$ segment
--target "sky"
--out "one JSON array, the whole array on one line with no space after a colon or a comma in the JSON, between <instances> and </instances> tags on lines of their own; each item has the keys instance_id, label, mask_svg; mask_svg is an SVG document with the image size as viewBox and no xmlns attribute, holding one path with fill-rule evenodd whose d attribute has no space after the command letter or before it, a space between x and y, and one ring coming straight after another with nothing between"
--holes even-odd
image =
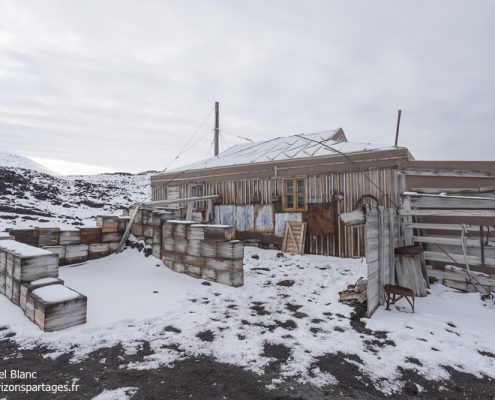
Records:
<instances>
[{"instance_id":1,"label":"sky","mask_svg":"<svg viewBox=\"0 0 495 400\"><path fill-rule=\"evenodd\" d=\"M213 102L220 101L221 150L233 144L246 142L238 136L257 141L292 134L317 132L342 127L350 141L394 145L397 109L403 109L399 145L407 146L416 159L449 160L493 160L495 113L495 1L405 1L399 0L353 1L211 0L207 1L45 0L0 0L0 151L24 155L62 174L159 170L195 162L212 155Z\"/></svg>"}]
</instances>

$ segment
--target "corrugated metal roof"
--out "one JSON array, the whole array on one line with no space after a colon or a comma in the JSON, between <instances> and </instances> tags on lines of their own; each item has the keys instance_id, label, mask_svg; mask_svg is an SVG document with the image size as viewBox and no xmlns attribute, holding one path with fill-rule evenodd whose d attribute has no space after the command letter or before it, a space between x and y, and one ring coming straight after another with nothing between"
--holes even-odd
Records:
<instances>
[{"instance_id":1,"label":"corrugated metal roof","mask_svg":"<svg viewBox=\"0 0 495 400\"><path fill-rule=\"evenodd\" d=\"M199 162L174 169L173 171L195 170L200 169L267 162L325 156L386 149L391 147L380 146L369 143L358 143L348 142L342 129L327 131L309 134L303 134L277 138L261 142L241 144L233 146L216 156Z\"/></svg>"}]
</instances>

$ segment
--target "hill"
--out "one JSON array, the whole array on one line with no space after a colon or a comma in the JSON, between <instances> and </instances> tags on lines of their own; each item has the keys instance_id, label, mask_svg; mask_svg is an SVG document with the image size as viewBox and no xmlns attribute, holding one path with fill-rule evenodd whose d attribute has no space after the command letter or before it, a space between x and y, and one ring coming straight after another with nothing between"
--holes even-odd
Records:
<instances>
[{"instance_id":1,"label":"hill","mask_svg":"<svg viewBox=\"0 0 495 400\"><path fill-rule=\"evenodd\" d=\"M121 209L132 205L148 197L150 193L149 172L139 174L117 173L93 175L69 176L60 177L51 174L42 166L27 158L12 154L0 153L0 231L8 227L28 227L48 225L63 226L70 226L95 225L95 215L117 213Z\"/></svg>"}]
</instances>

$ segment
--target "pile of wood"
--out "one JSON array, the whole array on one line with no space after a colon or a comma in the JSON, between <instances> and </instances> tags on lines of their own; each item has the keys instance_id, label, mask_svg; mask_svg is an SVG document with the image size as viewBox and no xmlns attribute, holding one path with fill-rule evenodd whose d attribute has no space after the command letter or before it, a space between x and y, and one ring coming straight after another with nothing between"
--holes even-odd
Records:
<instances>
[{"instance_id":1,"label":"pile of wood","mask_svg":"<svg viewBox=\"0 0 495 400\"><path fill-rule=\"evenodd\" d=\"M64 286L62 280L58 279L58 255L46 250L13 240L2 238L0 242L0 294L4 295L14 304L20 307L29 318L45 331L51 331L63 329L85 322L86 318L87 301L86 297ZM38 230L38 238L47 237L43 231ZM57 289L45 288L56 285ZM30 234L35 230L29 230Z\"/></svg>"},{"instance_id":2,"label":"pile of wood","mask_svg":"<svg viewBox=\"0 0 495 400\"><path fill-rule=\"evenodd\" d=\"M424 250L423 250L422 246L415 245L417 246L405 246L399 247L394 249L395 257L395 272L396 282L399 286L411 289L413 292L415 297L424 297L428 294L426 290L429 286L429 282L425 262L423 255Z\"/></svg>"},{"instance_id":3,"label":"pile of wood","mask_svg":"<svg viewBox=\"0 0 495 400\"><path fill-rule=\"evenodd\" d=\"M348 303L351 305L355 305L365 303L367 299L367 287L368 283L367 279L362 277L354 284L348 285L346 290L339 292L339 298L341 302Z\"/></svg>"},{"instance_id":4,"label":"pile of wood","mask_svg":"<svg viewBox=\"0 0 495 400\"><path fill-rule=\"evenodd\" d=\"M191 221L168 220L162 226L162 258L166 266L177 272L184 273L196 277L232 286L242 286L244 277L243 268L244 247L243 242L235 240L235 228L222 225L213 225L195 224Z\"/></svg>"}]
</instances>

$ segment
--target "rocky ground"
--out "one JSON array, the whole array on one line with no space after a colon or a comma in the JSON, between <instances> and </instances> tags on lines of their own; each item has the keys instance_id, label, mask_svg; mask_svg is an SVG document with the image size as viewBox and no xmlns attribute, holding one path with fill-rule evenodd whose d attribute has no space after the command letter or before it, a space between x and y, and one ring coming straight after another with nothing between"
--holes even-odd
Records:
<instances>
[{"instance_id":1,"label":"rocky ground","mask_svg":"<svg viewBox=\"0 0 495 400\"><path fill-rule=\"evenodd\" d=\"M379 310L372 320L364 318L364 307L353 308L338 302L338 290L355 281L365 268L359 261L316 256L289 256L273 251L247 248L245 260L245 286L237 289L210 283L173 273L151 256L145 257L136 249L74 267L61 267L61 276L70 286L87 293L92 301L88 309L89 320L87 324L61 332L43 334L7 301L0 302L0 338L1 370L37 371L39 376L32 383L80 385L77 392L37 395L3 394L6 399L93 399L178 399L366 399L397 398L491 399L495 390L493 371L495 356L490 337L492 307L473 296L457 293L435 284L429 297L417 300L417 312L413 314L402 304L390 311ZM133 282L132 276L139 270L140 279L149 273L153 284L138 291L120 285L114 276L117 267L124 282ZM149 301L142 306L152 313L143 318L136 314L122 320L114 314L131 308L137 300ZM183 295L173 295L177 302L164 312L165 297L173 288L167 288L167 283L184 286ZM472 320L466 320L463 304L478 322L474 330ZM82 286L86 274L93 277L92 289ZM111 287L111 299L119 299L117 308L110 300L107 287ZM0 383L27 383L3 379ZM435 304L439 304L439 314L435 314ZM445 308L443 301L454 310ZM103 326L96 322L107 321Z\"/></svg>"},{"instance_id":2,"label":"rocky ground","mask_svg":"<svg viewBox=\"0 0 495 400\"><path fill-rule=\"evenodd\" d=\"M38 371L37 379L11 379L0 382L6 384L22 383L56 385L74 382L79 385L78 390L74 392L24 394L20 393L0 393L0 399L91 399L105 392L107 399L179 400L192 399L210 400L217 399L271 399L276 400L289 399L382 399L391 398L376 390L371 382L345 354L328 354L319 359L318 364L322 370L329 372L338 380L338 384L321 387L298 383L296 379L286 381L275 389L268 389L269 384L277 375L277 371L290 354L290 349L279 346L267 346L264 350L265 355L273 357L274 361L267 367L264 375L255 374L233 364L221 363L210 357L188 357L169 366L148 370L130 370L124 367L130 363L143 362L152 352L149 342L143 342L141 350L132 355L127 354L121 346L97 349L81 362L71 362L71 354L67 353L55 359L43 357L51 351L42 347L26 350L19 349L15 342L6 338L0 341L0 355L14 355L1 363L1 368L7 370ZM487 378L479 378L449 368L451 379L439 382L429 381L410 370L403 370L403 378L406 382L402 392L395 394L392 398L411 399L493 399L495 391L495 382ZM119 388L127 388L128 397L117 397ZM416 384L420 383L425 390L419 393Z\"/></svg>"}]
</instances>

